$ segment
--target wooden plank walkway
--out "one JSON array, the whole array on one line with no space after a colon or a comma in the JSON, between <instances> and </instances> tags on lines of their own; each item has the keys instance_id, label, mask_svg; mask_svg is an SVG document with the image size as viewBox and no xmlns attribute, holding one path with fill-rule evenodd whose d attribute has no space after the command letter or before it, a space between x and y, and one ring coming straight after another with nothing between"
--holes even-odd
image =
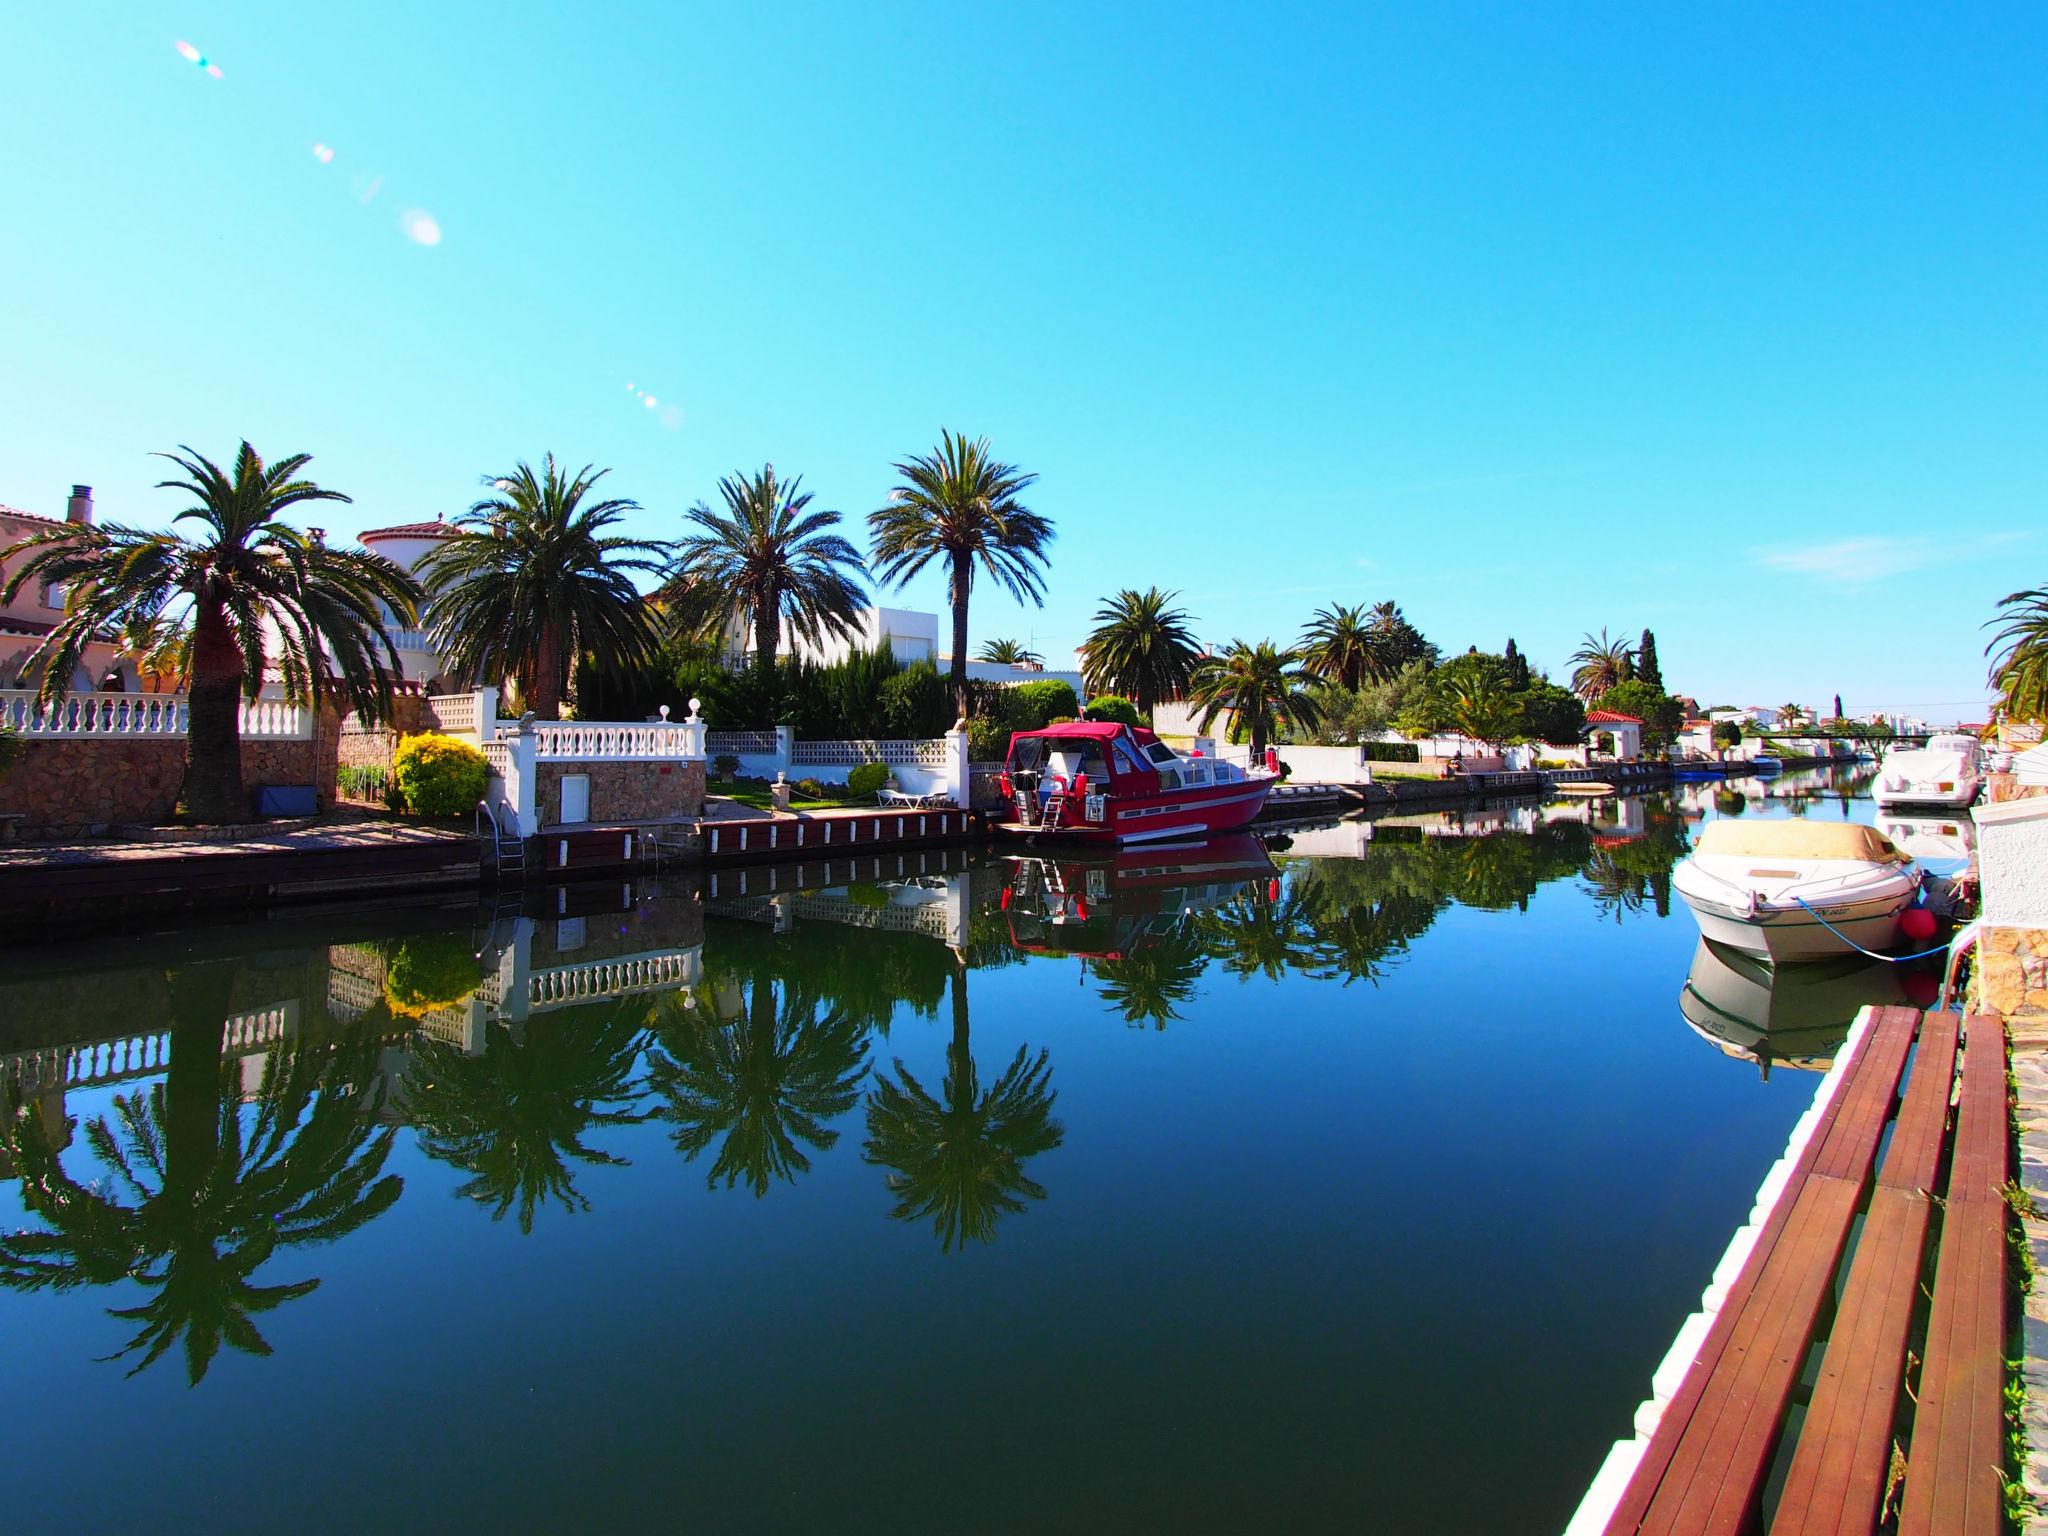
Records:
<instances>
[{"instance_id":1,"label":"wooden plank walkway","mask_svg":"<svg viewBox=\"0 0 2048 1536\"><path fill-rule=\"evenodd\" d=\"M2005 1288L2006 1064L2001 1021L1936 1014L1890 1007L1866 1012L1804 1140L1764 1189L1747 1251L1708 1318L1680 1378L1643 1438L1617 1447L1570 1529L1616 1536L1702 1536L1766 1531L1776 1536L1873 1532L1894 1490L1894 1444L1905 1449L1901 1532L1991 1536L1999 1530ZM1930 1238L1936 1231L1931 1308L1922 1304ZM1803 1415L1796 1410L1819 1342L1818 1373ZM1907 1368L1915 1349L1924 1354L1916 1406ZM1774 1470L1783 1467L1782 1486L1770 1497Z\"/></svg>"}]
</instances>

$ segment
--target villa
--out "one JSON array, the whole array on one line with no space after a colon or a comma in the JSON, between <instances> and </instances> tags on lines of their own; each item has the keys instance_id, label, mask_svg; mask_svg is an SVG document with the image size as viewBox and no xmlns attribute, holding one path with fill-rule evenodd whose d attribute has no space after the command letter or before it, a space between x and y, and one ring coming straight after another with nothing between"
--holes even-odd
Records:
<instances>
[{"instance_id":1,"label":"villa","mask_svg":"<svg viewBox=\"0 0 2048 1536\"><path fill-rule=\"evenodd\" d=\"M0 603L0 687L15 688L35 685L28 658L63 614L63 589L47 585L32 590L24 589L12 603ZM141 692L142 684L132 660L114 642L92 642L70 685L76 690ZM25 538L69 523L90 524L93 518L92 488L87 485L72 485L63 520L0 504L0 550ZM15 561L0 565L0 588L12 573Z\"/></svg>"}]
</instances>

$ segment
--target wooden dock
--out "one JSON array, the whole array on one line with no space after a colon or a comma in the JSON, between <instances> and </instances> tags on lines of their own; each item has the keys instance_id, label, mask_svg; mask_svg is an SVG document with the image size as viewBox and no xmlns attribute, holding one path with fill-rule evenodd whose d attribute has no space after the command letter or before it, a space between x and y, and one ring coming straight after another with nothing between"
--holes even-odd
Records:
<instances>
[{"instance_id":1,"label":"wooden dock","mask_svg":"<svg viewBox=\"0 0 2048 1536\"><path fill-rule=\"evenodd\" d=\"M1636 1415L1637 1436L1613 1447L1566 1536L1676 1536L1680 1533L1872 1533L1891 1514L1902 1536L1997 1536L2002 1522L2002 1392L2008 1330L2006 1261L2010 1140L2004 1031L1998 1017L1867 1008L1702 1298L1653 1380L1653 1396Z\"/></svg>"}]
</instances>

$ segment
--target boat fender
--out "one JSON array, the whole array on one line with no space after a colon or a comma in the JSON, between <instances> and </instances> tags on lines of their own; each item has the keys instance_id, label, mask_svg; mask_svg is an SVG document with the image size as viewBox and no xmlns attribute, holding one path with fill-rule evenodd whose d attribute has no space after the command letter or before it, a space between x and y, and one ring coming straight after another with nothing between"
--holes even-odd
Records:
<instances>
[{"instance_id":1,"label":"boat fender","mask_svg":"<svg viewBox=\"0 0 2048 1536\"><path fill-rule=\"evenodd\" d=\"M1934 914L1923 907L1915 906L1907 909L1901 916L1899 927L1901 935L1909 941L1918 944L1923 944L1933 938L1937 925Z\"/></svg>"}]
</instances>

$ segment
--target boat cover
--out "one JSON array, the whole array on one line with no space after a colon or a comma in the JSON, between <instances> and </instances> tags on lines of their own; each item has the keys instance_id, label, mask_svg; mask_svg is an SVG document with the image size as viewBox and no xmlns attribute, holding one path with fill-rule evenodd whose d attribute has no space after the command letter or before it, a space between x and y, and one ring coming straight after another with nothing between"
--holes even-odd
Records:
<instances>
[{"instance_id":1,"label":"boat cover","mask_svg":"<svg viewBox=\"0 0 2048 1536\"><path fill-rule=\"evenodd\" d=\"M1716 819L1701 829L1695 851L1701 854L1789 860L1850 860L1880 864L1909 863L1911 859L1876 828L1863 824L1813 822L1805 820L1755 821Z\"/></svg>"}]
</instances>

